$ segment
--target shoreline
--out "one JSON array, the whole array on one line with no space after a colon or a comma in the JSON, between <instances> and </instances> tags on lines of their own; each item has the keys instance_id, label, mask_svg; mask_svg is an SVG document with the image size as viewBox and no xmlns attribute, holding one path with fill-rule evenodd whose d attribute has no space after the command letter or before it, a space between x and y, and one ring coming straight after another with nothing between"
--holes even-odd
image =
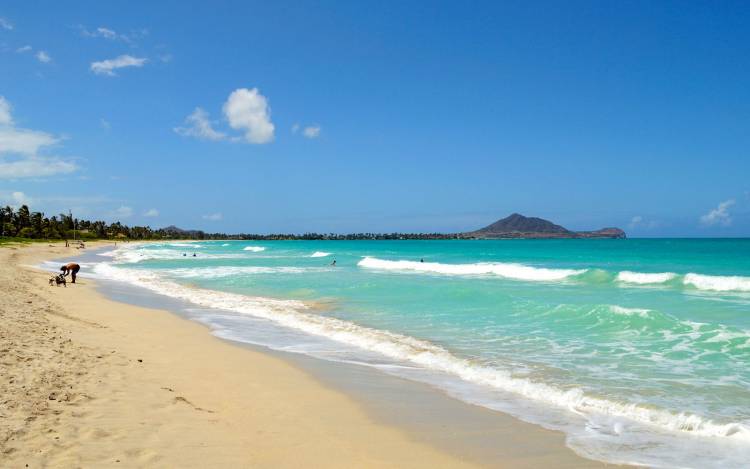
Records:
<instances>
[{"instance_id":1,"label":"shoreline","mask_svg":"<svg viewBox=\"0 0 750 469\"><path fill-rule=\"evenodd\" d=\"M6 443L15 450L1 455L11 462L62 465L114 465L117 459L128 465L231 465L347 467L405 466L410 467L469 467L473 466L514 467L574 467L602 465L580 457L564 446L563 435L518 421L514 417L462 403L430 387L350 365L349 367L218 339L203 326L172 311L125 304L107 298L90 278L80 278L79 284L61 288L46 287L47 273L19 266L64 256L69 250L41 245L0 249L6 276L28 277L25 291L15 292L17 305L50 302L37 319L46 319L81 356L93 354L94 366L78 363L57 373L85 377L69 384L68 401L47 398L45 409L25 425L29 428ZM64 444L45 435L33 437L31 428L41 424L46 433L57 436Z\"/></svg>"}]
</instances>

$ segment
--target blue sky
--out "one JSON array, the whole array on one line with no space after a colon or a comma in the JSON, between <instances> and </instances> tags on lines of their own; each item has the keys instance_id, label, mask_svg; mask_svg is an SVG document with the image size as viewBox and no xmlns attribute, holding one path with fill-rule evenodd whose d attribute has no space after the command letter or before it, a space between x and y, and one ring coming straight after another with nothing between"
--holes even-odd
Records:
<instances>
[{"instance_id":1,"label":"blue sky","mask_svg":"<svg viewBox=\"0 0 750 469\"><path fill-rule=\"evenodd\" d=\"M0 204L27 203L50 214L71 208L80 216L162 227L168 225L231 232L461 231L478 228L512 212L544 217L576 230L618 225L634 236L750 236L750 4L728 2L205 2L153 2L147 5L128 2L16 2L0 4Z\"/></svg>"}]
</instances>

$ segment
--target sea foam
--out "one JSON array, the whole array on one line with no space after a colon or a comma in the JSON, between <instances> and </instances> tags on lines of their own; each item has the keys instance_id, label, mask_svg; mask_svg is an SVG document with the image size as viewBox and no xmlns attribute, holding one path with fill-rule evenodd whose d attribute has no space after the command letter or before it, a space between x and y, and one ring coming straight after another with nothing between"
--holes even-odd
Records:
<instances>
[{"instance_id":1,"label":"sea foam","mask_svg":"<svg viewBox=\"0 0 750 469\"><path fill-rule=\"evenodd\" d=\"M205 278L203 279L216 278L233 277L245 275L272 274L296 274L322 272L327 269L320 267L299 267L285 266L275 267L253 266L217 266L215 267L191 268L181 268L165 269L161 271L170 277L181 278Z\"/></svg>"},{"instance_id":2,"label":"sea foam","mask_svg":"<svg viewBox=\"0 0 750 469\"><path fill-rule=\"evenodd\" d=\"M736 291L743 292L750 292L750 277L736 276L722 276L704 275L693 273L687 273L684 277L683 281L685 285L689 285L700 290L724 292Z\"/></svg>"},{"instance_id":3,"label":"sea foam","mask_svg":"<svg viewBox=\"0 0 750 469\"><path fill-rule=\"evenodd\" d=\"M265 247L255 246L248 246L243 248L244 251L259 252L261 252L265 250L266 249Z\"/></svg>"},{"instance_id":4,"label":"sea foam","mask_svg":"<svg viewBox=\"0 0 750 469\"><path fill-rule=\"evenodd\" d=\"M617 274L616 280L624 283L641 284L658 284L667 282L675 278L677 274L671 272L655 273L647 273L628 271L622 271Z\"/></svg>"},{"instance_id":5,"label":"sea foam","mask_svg":"<svg viewBox=\"0 0 750 469\"><path fill-rule=\"evenodd\" d=\"M318 251L317 251L310 255L311 259L312 258L326 257L332 254L330 252Z\"/></svg>"},{"instance_id":6,"label":"sea foam","mask_svg":"<svg viewBox=\"0 0 750 469\"><path fill-rule=\"evenodd\" d=\"M621 315L630 316L636 315L645 318L649 318L649 310L642 308L629 308L616 305L610 305L609 309L612 313Z\"/></svg>"},{"instance_id":7,"label":"sea foam","mask_svg":"<svg viewBox=\"0 0 750 469\"><path fill-rule=\"evenodd\" d=\"M151 260L181 260L210 259L238 259L247 257L237 253L215 253L201 252L197 254L197 257L193 257L191 253L176 249L160 249L145 247L142 245L129 245L99 254L106 257L112 257L115 262L120 263L128 264Z\"/></svg>"},{"instance_id":8,"label":"sea foam","mask_svg":"<svg viewBox=\"0 0 750 469\"><path fill-rule=\"evenodd\" d=\"M432 262L420 262L405 260L384 260L372 257L366 257L357 263L361 267L383 270L407 271L459 276L474 275L494 275L506 278L530 281L557 281L585 273L587 269L563 269L541 268L514 263L485 263L463 264L448 264Z\"/></svg>"}]
</instances>

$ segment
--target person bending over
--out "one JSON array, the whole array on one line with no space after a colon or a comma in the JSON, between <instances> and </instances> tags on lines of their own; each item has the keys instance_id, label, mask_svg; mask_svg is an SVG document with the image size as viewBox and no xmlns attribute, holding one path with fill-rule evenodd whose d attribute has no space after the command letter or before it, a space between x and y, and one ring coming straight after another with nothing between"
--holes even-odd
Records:
<instances>
[{"instance_id":1,"label":"person bending over","mask_svg":"<svg viewBox=\"0 0 750 469\"><path fill-rule=\"evenodd\" d=\"M77 274L81 267L76 263L70 263L63 265L60 269L64 276L71 275L72 279L72 283L75 283Z\"/></svg>"}]
</instances>

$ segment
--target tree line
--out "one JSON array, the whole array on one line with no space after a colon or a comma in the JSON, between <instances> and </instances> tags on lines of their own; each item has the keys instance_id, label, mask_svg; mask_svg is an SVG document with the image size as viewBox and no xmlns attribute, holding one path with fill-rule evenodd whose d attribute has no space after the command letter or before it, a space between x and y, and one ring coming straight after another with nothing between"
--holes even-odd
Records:
<instances>
[{"instance_id":1,"label":"tree line","mask_svg":"<svg viewBox=\"0 0 750 469\"><path fill-rule=\"evenodd\" d=\"M156 229L146 226L127 226L118 221L110 224L104 221L92 221L75 218L69 214L63 213L49 217L40 212L32 212L27 205L23 205L16 210L9 206L0 209L0 237L12 237L32 239L80 239L84 240L105 239L155 240L164 239L189 239L204 240L217 239L256 240L388 240L411 239L452 239L461 238L460 234L422 233L382 233L324 234L316 233L294 234L239 234L209 233L199 230L185 230L172 226Z\"/></svg>"}]
</instances>

